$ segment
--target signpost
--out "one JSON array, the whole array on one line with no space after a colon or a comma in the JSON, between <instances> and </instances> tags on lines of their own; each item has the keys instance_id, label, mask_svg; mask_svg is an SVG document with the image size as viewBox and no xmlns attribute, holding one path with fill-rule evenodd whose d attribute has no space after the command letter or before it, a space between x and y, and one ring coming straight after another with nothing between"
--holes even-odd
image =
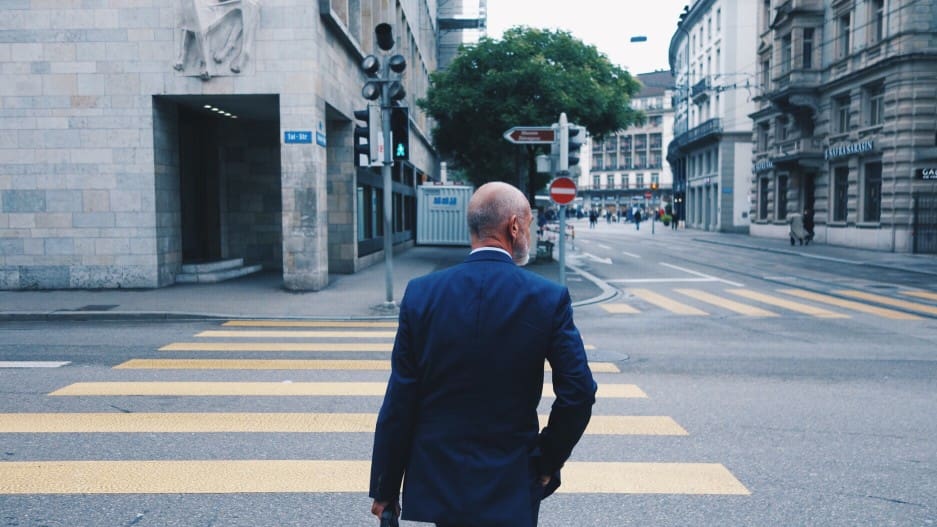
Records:
<instances>
[{"instance_id":1,"label":"signpost","mask_svg":"<svg viewBox=\"0 0 937 527\"><path fill-rule=\"evenodd\" d=\"M551 127L521 126L515 126L506 131L502 136L508 141L515 144L552 144L555 139L555 130Z\"/></svg>"},{"instance_id":2,"label":"signpost","mask_svg":"<svg viewBox=\"0 0 937 527\"><path fill-rule=\"evenodd\" d=\"M564 176L554 178L549 187L549 194L552 201L560 206L559 211L559 283L564 286L566 285L565 265L566 261L565 254L566 226L566 205L573 202L576 198L577 188L575 182L571 178Z\"/></svg>"}]
</instances>

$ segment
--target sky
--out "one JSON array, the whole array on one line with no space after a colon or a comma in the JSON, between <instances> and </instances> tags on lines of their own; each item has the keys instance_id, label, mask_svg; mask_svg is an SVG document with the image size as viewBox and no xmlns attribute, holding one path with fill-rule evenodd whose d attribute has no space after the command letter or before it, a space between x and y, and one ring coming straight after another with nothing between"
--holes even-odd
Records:
<instances>
[{"instance_id":1,"label":"sky","mask_svg":"<svg viewBox=\"0 0 937 527\"><path fill-rule=\"evenodd\" d=\"M488 36L499 40L504 30L517 25L568 31L575 37L594 46L614 63L634 74L639 74L659 70L669 70L668 50L680 13L693 0L487 0L487 26ZM647 36L647 42L630 43L631 36Z\"/></svg>"}]
</instances>

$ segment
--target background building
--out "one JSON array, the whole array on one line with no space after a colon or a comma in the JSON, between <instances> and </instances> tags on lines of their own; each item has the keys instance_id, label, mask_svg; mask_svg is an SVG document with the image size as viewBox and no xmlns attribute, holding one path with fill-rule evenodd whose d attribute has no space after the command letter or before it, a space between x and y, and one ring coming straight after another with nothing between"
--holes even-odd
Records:
<instances>
[{"instance_id":1,"label":"background building","mask_svg":"<svg viewBox=\"0 0 937 527\"><path fill-rule=\"evenodd\" d=\"M643 126L634 126L609 136L602 141L590 140L588 151L583 149L584 156L591 151L591 160L578 183L579 192L583 197L583 206L619 214L633 206L651 206L673 202L673 180L669 166L663 162L664 146L673 138L672 101L673 76L668 70L636 75L642 84L642 88L632 101L632 107L643 111L648 118Z\"/></svg>"},{"instance_id":2,"label":"background building","mask_svg":"<svg viewBox=\"0 0 937 527\"><path fill-rule=\"evenodd\" d=\"M734 232L748 232L750 204L751 124L748 116L754 109L751 90L753 80L755 53L751 45L756 35L752 21L756 13L756 2L752 0L696 0L683 14L670 44L669 57L679 90L675 104L674 140L667 147L667 159L673 169L676 189L685 193L684 209L680 214L688 228Z\"/></svg>"},{"instance_id":3,"label":"background building","mask_svg":"<svg viewBox=\"0 0 937 527\"><path fill-rule=\"evenodd\" d=\"M752 234L787 238L789 215L809 210L814 219L816 241L848 246L895 251L937 252L937 178L927 179L924 174L937 165L937 4L929 0L764 0L758 4L759 36L757 41L759 72L758 110L751 115L755 130L754 188L755 202Z\"/></svg>"},{"instance_id":4,"label":"background building","mask_svg":"<svg viewBox=\"0 0 937 527\"><path fill-rule=\"evenodd\" d=\"M356 166L354 112L367 106L360 92L365 78L359 66L364 55L379 54L373 27L384 21L393 26L397 52L408 61L402 80L409 104L410 156L394 165L394 240L403 246L414 240L416 183L436 176L438 161L428 138L429 121L413 102L427 91L429 73L439 67L436 0L361 1L239 0L222 4L206 0L146 0L135 2L104 1L88 3L16 2L6 4L0 46L0 289L158 287L191 278L182 265L236 259L282 271L285 288L312 291L327 286L329 272L351 273L382 259L382 183L379 167Z\"/></svg>"}]
</instances>

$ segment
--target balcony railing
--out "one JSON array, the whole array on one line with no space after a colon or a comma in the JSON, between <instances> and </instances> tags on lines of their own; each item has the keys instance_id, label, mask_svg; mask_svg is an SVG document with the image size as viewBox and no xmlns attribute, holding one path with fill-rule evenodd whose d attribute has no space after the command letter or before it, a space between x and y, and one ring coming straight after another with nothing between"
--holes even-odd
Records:
<instances>
[{"instance_id":1,"label":"balcony railing","mask_svg":"<svg viewBox=\"0 0 937 527\"><path fill-rule=\"evenodd\" d=\"M823 148L822 141L816 138L803 138L777 143L772 152L771 156L773 160L781 160L802 157L823 157Z\"/></svg>"},{"instance_id":2,"label":"balcony railing","mask_svg":"<svg viewBox=\"0 0 937 527\"><path fill-rule=\"evenodd\" d=\"M706 97L710 88L710 80L708 77L701 80L692 86L691 91L691 97L695 100L701 99Z\"/></svg>"}]
</instances>

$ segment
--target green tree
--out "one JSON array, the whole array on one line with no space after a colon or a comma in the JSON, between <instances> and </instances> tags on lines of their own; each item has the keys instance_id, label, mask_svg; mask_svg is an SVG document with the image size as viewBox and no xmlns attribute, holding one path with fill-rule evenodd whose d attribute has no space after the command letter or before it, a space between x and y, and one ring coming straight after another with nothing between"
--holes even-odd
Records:
<instances>
[{"instance_id":1,"label":"green tree","mask_svg":"<svg viewBox=\"0 0 937 527\"><path fill-rule=\"evenodd\" d=\"M630 101L641 86L628 72L613 64L593 46L585 44L567 32L515 27L505 32L501 40L484 38L476 45L463 48L447 69L433 73L426 98L417 102L435 121L436 125L432 132L434 142L441 155L456 167L463 170L472 182L478 185L495 180L512 182L526 189L532 204L535 193L544 187L550 176L536 173L535 156L549 151L549 145L515 145L503 139L503 132L514 126L548 126L557 120L560 113L565 111L570 122L585 126L592 136L599 139L643 120L643 114L630 108Z\"/></svg>"}]
</instances>

